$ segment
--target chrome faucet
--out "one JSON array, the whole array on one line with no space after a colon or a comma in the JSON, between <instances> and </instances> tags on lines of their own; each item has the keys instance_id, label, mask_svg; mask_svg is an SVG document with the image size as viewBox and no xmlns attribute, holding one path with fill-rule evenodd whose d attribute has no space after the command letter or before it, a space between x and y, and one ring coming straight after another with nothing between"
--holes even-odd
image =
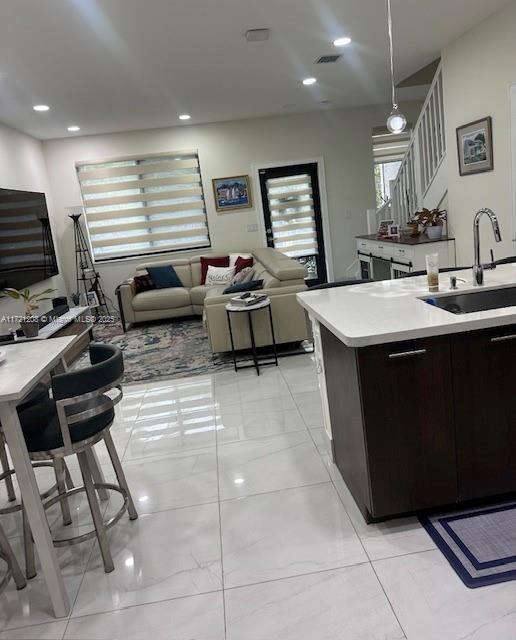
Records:
<instances>
[{"instance_id":1,"label":"chrome faucet","mask_svg":"<svg viewBox=\"0 0 516 640\"><path fill-rule=\"evenodd\" d=\"M480 252L480 239L479 230L480 220L484 214L488 216L491 222L496 243L501 241L501 235L498 220L496 216L492 210L488 208L482 208L476 213L473 224L474 242L474 259L475 257L473 268L474 281L479 285L483 284L483 277L484 267L481 263Z\"/></svg>"}]
</instances>

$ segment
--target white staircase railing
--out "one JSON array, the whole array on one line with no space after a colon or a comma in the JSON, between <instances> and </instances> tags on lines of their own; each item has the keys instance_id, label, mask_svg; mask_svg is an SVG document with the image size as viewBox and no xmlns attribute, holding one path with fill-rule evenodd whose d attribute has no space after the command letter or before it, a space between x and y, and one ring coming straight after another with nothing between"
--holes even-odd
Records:
<instances>
[{"instance_id":1,"label":"white staircase railing","mask_svg":"<svg viewBox=\"0 0 516 640\"><path fill-rule=\"evenodd\" d=\"M442 69L440 64L433 81L412 134L407 151L404 157L397 178L391 182L391 216L396 222L403 224L407 222L417 209L425 205L425 196L428 192L446 156L446 150L444 118ZM437 203L425 206L437 206ZM444 193L439 196L442 199Z\"/></svg>"}]
</instances>

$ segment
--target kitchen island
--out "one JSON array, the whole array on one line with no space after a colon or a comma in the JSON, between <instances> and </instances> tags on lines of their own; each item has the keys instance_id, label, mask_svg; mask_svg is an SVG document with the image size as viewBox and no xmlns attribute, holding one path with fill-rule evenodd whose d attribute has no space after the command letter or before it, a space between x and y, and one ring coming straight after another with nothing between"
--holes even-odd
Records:
<instances>
[{"instance_id":1,"label":"kitchen island","mask_svg":"<svg viewBox=\"0 0 516 640\"><path fill-rule=\"evenodd\" d=\"M331 439L334 461L366 520L371 521L440 506L516 492L516 265L504 265L485 274L485 285L474 285L471 270L440 275L440 293L428 293L425 276L369 283L300 293L297 298L312 319L326 432ZM458 313L434 305L451 303L450 309L458 311L455 294L470 294L462 300L471 302L479 291L493 291L488 306L503 298L504 307ZM450 291L450 274L458 278L459 291ZM433 298L431 305L422 298ZM476 305L465 304L463 310Z\"/></svg>"}]
</instances>

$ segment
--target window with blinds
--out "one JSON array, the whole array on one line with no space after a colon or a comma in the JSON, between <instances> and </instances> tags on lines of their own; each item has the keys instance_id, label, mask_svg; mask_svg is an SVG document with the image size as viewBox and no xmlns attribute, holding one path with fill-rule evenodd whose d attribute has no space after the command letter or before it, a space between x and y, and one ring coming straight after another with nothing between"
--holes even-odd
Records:
<instances>
[{"instance_id":1,"label":"window with blinds","mask_svg":"<svg viewBox=\"0 0 516 640\"><path fill-rule=\"evenodd\" d=\"M271 216L273 244L275 248L290 257L299 257L317 254L318 249L311 176L307 174L301 174L287 177L268 179L266 183L268 203Z\"/></svg>"},{"instance_id":2,"label":"window with blinds","mask_svg":"<svg viewBox=\"0 0 516 640\"><path fill-rule=\"evenodd\" d=\"M411 136L411 129L410 125L400 134L393 134L383 127L375 128L372 135L374 163L384 163L400 161L402 160L408 148Z\"/></svg>"},{"instance_id":3,"label":"window with blinds","mask_svg":"<svg viewBox=\"0 0 516 640\"><path fill-rule=\"evenodd\" d=\"M133 256L188 249L210 247L210 242L198 156L196 152L174 152L165 154L100 162L77 163L76 167L82 195L88 232L95 262Z\"/></svg>"},{"instance_id":4,"label":"window with blinds","mask_svg":"<svg viewBox=\"0 0 516 640\"><path fill-rule=\"evenodd\" d=\"M393 134L388 131L386 127L379 127L373 129L372 139L373 143L374 171L377 207L380 208L391 198L390 187L391 182L396 178L409 145L412 131L410 124L405 131L400 134Z\"/></svg>"}]
</instances>

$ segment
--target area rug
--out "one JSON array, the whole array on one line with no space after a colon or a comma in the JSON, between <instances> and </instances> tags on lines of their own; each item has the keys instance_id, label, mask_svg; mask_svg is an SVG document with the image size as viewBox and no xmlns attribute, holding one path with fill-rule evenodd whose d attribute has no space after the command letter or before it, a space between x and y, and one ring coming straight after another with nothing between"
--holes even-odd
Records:
<instances>
[{"instance_id":1,"label":"area rug","mask_svg":"<svg viewBox=\"0 0 516 640\"><path fill-rule=\"evenodd\" d=\"M125 334L119 322L112 324L98 324L93 328L94 340L118 346L123 351L125 368L124 381L126 383L182 377L232 370L233 364L230 356L213 354L210 348L207 334L201 319L194 318L162 322L150 323L130 329ZM80 356L75 366L79 368L89 363L87 351Z\"/></svg>"},{"instance_id":2,"label":"area rug","mask_svg":"<svg viewBox=\"0 0 516 640\"><path fill-rule=\"evenodd\" d=\"M470 509L432 516L421 516L420 521L435 543L464 584L471 589L516 579L516 503L512 502L489 507Z\"/></svg>"}]
</instances>

